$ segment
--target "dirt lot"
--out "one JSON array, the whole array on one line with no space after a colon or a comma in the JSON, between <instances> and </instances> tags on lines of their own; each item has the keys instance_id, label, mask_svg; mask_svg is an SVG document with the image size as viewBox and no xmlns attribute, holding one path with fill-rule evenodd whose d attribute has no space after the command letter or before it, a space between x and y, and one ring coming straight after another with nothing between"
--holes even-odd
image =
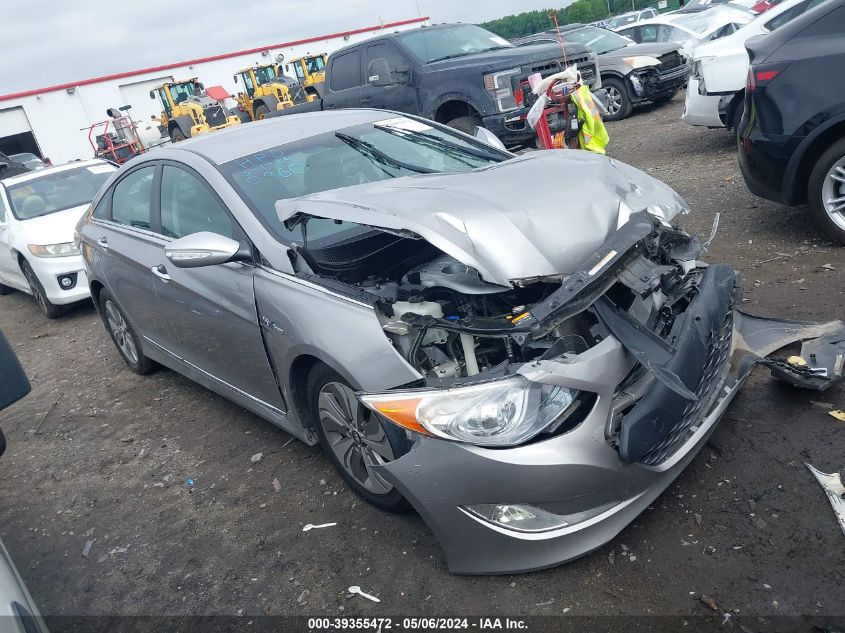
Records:
<instances>
[{"instance_id":1,"label":"dirt lot","mask_svg":"<svg viewBox=\"0 0 845 633\"><path fill-rule=\"evenodd\" d=\"M764 370L757 369L702 452L664 495L611 543L578 561L553 570L517 576L471 578L449 575L434 538L417 515L392 516L365 505L350 493L317 448L306 447L271 425L166 369L144 378L127 370L91 307L86 306L57 321L47 321L30 298L18 293L0 298L0 328L14 345L32 381L33 393L0 416L10 447L0 462L0 533L41 609L45 614L324 614L468 614L503 615L697 614L708 611L698 600L705 593L744 619L759 615L845 615L845 547L831 507L803 462L829 472L844 466L845 426L815 400L845 407L845 388L819 395L776 385ZM682 224L706 236L717 211L723 218L708 260L732 263L744 277L748 311L797 319L834 319L845 313L845 250L832 246L816 233L803 210L787 209L749 195L738 170L729 132L688 127L680 122L683 93L668 106L636 112L628 121L610 125L611 154L667 182L685 196L695 211ZM353 584L383 599L380 606L345 594ZM337 521L337 527L302 533L303 524ZM264 459L253 465L249 458L261 451ZM196 481L192 495L186 488L187 477Z\"/></svg>"}]
</instances>

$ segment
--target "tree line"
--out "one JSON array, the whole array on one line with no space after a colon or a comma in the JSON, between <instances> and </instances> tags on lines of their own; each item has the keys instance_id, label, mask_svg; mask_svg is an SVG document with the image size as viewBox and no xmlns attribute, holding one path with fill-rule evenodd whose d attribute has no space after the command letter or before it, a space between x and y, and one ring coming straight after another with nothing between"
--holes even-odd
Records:
<instances>
[{"instance_id":1,"label":"tree line","mask_svg":"<svg viewBox=\"0 0 845 633\"><path fill-rule=\"evenodd\" d=\"M506 39L518 38L554 28L554 23L549 14L552 10L557 11L557 20L560 25L572 23L585 23L597 21L636 9L642 9L650 6L657 9L657 0L576 0L566 7L558 9L547 9L523 12L482 23L481 26ZM678 0L669 0L667 10L678 8Z\"/></svg>"}]
</instances>

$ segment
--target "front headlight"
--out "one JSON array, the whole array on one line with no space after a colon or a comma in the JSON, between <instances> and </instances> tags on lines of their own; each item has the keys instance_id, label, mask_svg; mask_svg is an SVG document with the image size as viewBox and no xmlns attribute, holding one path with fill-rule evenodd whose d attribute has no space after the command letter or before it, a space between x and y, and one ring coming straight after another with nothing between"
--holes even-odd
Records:
<instances>
[{"instance_id":1,"label":"front headlight","mask_svg":"<svg viewBox=\"0 0 845 633\"><path fill-rule=\"evenodd\" d=\"M644 68L654 66L660 66L660 60L652 56L633 56L622 59L623 61L634 69Z\"/></svg>"},{"instance_id":2,"label":"front headlight","mask_svg":"<svg viewBox=\"0 0 845 633\"><path fill-rule=\"evenodd\" d=\"M72 242L44 245L29 244L28 249L34 256L47 258L72 256L81 254L79 248Z\"/></svg>"},{"instance_id":3,"label":"front headlight","mask_svg":"<svg viewBox=\"0 0 845 633\"><path fill-rule=\"evenodd\" d=\"M564 387L535 383L521 376L467 386L432 390L427 389L389 392L381 394L363 394L358 397L364 405L395 423L413 431L446 439L465 442L481 446L513 446L527 441L551 425L562 416L572 404L578 392Z\"/></svg>"},{"instance_id":4,"label":"front headlight","mask_svg":"<svg viewBox=\"0 0 845 633\"><path fill-rule=\"evenodd\" d=\"M521 72L519 68L515 68L494 73L484 75L484 82L485 88L491 96L496 102L498 110L502 112L515 109L517 106L516 100L511 83L511 78Z\"/></svg>"}]
</instances>

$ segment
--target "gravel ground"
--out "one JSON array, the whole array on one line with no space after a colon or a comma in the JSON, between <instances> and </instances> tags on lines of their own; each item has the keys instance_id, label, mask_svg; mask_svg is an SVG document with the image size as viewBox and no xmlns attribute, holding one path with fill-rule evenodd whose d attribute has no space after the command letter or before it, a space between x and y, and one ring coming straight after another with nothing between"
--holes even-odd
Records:
<instances>
[{"instance_id":1,"label":"gravel ground","mask_svg":"<svg viewBox=\"0 0 845 633\"><path fill-rule=\"evenodd\" d=\"M361 502L346 487L317 448L308 448L266 422L168 370L140 378L126 369L92 308L87 305L56 321L46 321L29 297L17 293L0 298L0 328L13 344L34 385L31 395L0 415L10 446L0 463L0 534L44 614L297 615L409 614L544 615L689 615L709 612L700 596L710 596L737 617L803 614L821 616L845 615L845 547L831 507L803 462L830 473L842 467L845 428L817 400L845 408L845 390L840 387L821 396L779 385L757 368L705 448L663 496L609 544L576 561L556 569L524 575L474 578L449 575L436 542L418 515L387 515ZM843 317L845 250L828 244L812 227L804 210L783 208L748 194L737 167L733 141L729 132L688 127L680 122L683 92L670 105L638 111L625 122L610 124L611 154L667 182L685 196L695 211L682 224L707 236L716 211L722 221L708 260L730 262L744 278L748 312L793 318L828 319ZM345 594L351 584L383 599L380 606ZM332 522L339 526L302 533L303 524ZM185 486L187 477L196 481L192 495Z\"/></svg>"}]
</instances>

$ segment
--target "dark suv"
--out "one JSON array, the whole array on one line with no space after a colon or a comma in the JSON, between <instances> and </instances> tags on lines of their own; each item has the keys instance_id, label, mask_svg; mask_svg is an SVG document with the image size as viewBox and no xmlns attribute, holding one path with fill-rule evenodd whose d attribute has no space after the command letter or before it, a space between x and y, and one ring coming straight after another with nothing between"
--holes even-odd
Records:
<instances>
[{"instance_id":1,"label":"dark suv","mask_svg":"<svg viewBox=\"0 0 845 633\"><path fill-rule=\"evenodd\" d=\"M754 194L788 205L808 204L811 216L821 229L835 241L845 244L845 84L842 80L845 56L845 0L828 0L771 33L750 39L746 44L751 63L746 87L744 116L739 128L739 163L747 185Z\"/></svg>"}]
</instances>

